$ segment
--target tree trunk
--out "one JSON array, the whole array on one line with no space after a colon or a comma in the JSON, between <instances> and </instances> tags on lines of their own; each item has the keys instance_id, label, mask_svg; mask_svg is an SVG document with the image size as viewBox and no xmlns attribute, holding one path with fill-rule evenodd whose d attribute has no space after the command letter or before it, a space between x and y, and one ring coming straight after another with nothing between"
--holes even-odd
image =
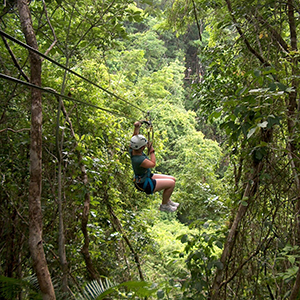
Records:
<instances>
[{"instance_id":1,"label":"tree trunk","mask_svg":"<svg viewBox=\"0 0 300 300\"><path fill-rule=\"evenodd\" d=\"M58 168L57 181L58 179L58 189L57 193L59 217L59 233L58 250L60 262L62 270L62 285L61 287L63 292L66 293L68 292L68 264L66 256L65 243L64 221L63 217L62 184L62 147L60 146L59 139L60 118L60 114L62 103L61 99L59 96L58 103L57 121L56 128L56 146L57 150Z\"/></svg>"},{"instance_id":2,"label":"tree trunk","mask_svg":"<svg viewBox=\"0 0 300 300\"><path fill-rule=\"evenodd\" d=\"M29 194L29 246L33 263L33 266L37 276L41 292L44 300L50 300L55 299L55 293L48 268L43 247L42 232L42 227L43 223L42 218L41 200L42 174L42 97L41 92L37 89L31 89L31 132L30 155L30 171ZM33 48L38 49L36 38L33 28L30 11L26 0L19 0L17 1L22 29L26 39L27 44ZM35 85L41 86L41 59L37 54L30 52L29 55L30 59L31 75L30 82Z\"/></svg>"},{"instance_id":3,"label":"tree trunk","mask_svg":"<svg viewBox=\"0 0 300 300\"><path fill-rule=\"evenodd\" d=\"M89 236L87 228L90 210L90 194L87 186L88 184L88 178L81 154L78 150L75 150L77 156L81 171L81 175L82 181L87 188L84 197L84 204L82 218L81 228L84 238L84 243L82 247L81 252L84 258L88 272L93 280L99 280L100 276L95 268L90 255L89 248ZM69 117L62 101L61 100L60 107L63 113L70 128L71 134L75 140L75 133L73 129L72 123Z\"/></svg>"},{"instance_id":4,"label":"tree trunk","mask_svg":"<svg viewBox=\"0 0 300 300\"><path fill-rule=\"evenodd\" d=\"M250 201L252 201L257 191L259 184L259 175L261 171L263 166L262 161L255 166L254 172L250 176L243 195L243 199L247 199L248 205L240 204L234 220L227 237L220 261L223 263L224 268L217 270L213 284L211 290L211 300L217 300L221 299L220 296L220 290L223 286L223 281L225 267L228 262L231 255L232 250L235 244L236 236L238 234L238 230L240 223L244 216L249 206Z\"/></svg>"}]
</instances>

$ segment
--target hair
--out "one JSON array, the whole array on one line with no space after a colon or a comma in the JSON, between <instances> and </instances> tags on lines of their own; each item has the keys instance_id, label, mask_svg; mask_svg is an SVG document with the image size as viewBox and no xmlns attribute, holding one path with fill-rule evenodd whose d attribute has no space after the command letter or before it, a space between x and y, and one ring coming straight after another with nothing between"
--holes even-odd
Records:
<instances>
[{"instance_id":1,"label":"hair","mask_svg":"<svg viewBox=\"0 0 300 300\"><path fill-rule=\"evenodd\" d=\"M145 149L146 145L142 146L142 147L138 149L133 149L137 152L141 152Z\"/></svg>"}]
</instances>

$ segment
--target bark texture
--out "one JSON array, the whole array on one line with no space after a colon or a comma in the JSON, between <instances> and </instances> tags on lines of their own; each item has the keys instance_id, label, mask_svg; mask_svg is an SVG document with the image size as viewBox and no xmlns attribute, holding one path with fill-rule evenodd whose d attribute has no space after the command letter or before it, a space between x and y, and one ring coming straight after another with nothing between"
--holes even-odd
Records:
<instances>
[{"instance_id":1,"label":"bark texture","mask_svg":"<svg viewBox=\"0 0 300 300\"><path fill-rule=\"evenodd\" d=\"M247 205L240 204L234 220L227 237L223 252L220 260L224 266L227 266L231 256L232 250L235 244L236 236L239 232L239 226L241 221L245 215L248 209L250 202L253 201L255 195L259 186L259 176L261 171L263 167L263 163L261 162L254 167L254 172L250 176L244 191L243 199L249 199ZM226 272L226 268L217 270L215 278L212 286L211 293L211 300L217 300L222 299L220 296L220 291L226 284L225 276Z\"/></svg>"},{"instance_id":2,"label":"bark texture","mask_svg":"<svg viewBox=\"0 0 300 300\"><path fill-rule=\"evenodd\" d=\"M50 300L55 299L55 294L48 267L43 246L42 229L43 222L42 217L41 199L42 179L42 98L41 91L32 88L31 95L31 133L30 156L30 172L29 195L29 246L33 263L33 266L37 276L41 292L44 300ZM38 49L36 37L33 28L30 11L26 0L18 0L17 2L22 29L26 39L27 44L33 48ZM30 68L31 72L30 81L33 85L41 86L41 58L36 54L31 52L29 53L30 63Z\"/></svg>"}]
</instances>

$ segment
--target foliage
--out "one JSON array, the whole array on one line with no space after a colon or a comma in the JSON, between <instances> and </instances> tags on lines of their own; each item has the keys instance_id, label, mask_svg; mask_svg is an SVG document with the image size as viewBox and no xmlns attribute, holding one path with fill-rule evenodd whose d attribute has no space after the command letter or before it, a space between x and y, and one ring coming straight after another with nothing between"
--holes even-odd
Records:
<instances>
[{"instance_id":1,"label":"foliage","mask_svg":"<svg viewBox=\"0 0 300 300\"><path fill-rule=\"evenodd\" d=\"M291 116L287 116L289 97L296 89L292 81L299 75L291 72L297 51L284 55L274 45L274 35L268 26L259 23L259 13L287 39L288 27L284 18L277 22L285 7L264 1L255 7L256 16L251 13L255 4L244 1L232 1L236 23L224 4L219 1L196 1L196 12L203 30L200 41L192 2L160 3L170 19L147 15L131 1L95 1L80 2L46 1L50 25L41 2L31 2L30 6L41 52L45 52L54 41L52 28L58 39L48 55L98 85L93 85L47 61L43 60L43 85L81 100L83 105L64 99L65 112L56 124L58 99L50 94L43 93L43 189L44 245L53 280L61 283L62 269L58 254L58 222L57 218L58 164L57 139L62 149L63 216L65 229L66 254L69 268L68 286L73 293L79 287L89 287L93 298L113 297L117 298L204 299L208 297L216 273L225 269L229 287L228 298L235 293L240 299L275 297L283 298L291 288L298 270L298 249L294 238L297 234L292 217L297 210L297 189L287 145L290 140L299 145L297 118L294 135L287 138ZM30 121L28 97L30 91L3 81L0 87L2 112L0 121L1 211L1 272L10 278L21 278L32 273L26 241L28 233L28 187L29 125ZM127 149L134 121L145 117L148 110L154 126L154 143L157 159L156 172L174 175L177 180L173 199L181 204L177 214L171 216L156 211L162 198L159 193L148 197L135 190L131 181L132 173ZM82 220L87 192L91 198L88 224L89 254L100 278L109 278L116 283L103 286L97 281L92 281L81 252L83 241ZM246 216L241 222L229 260L224 265L220 259L227 232L223 224L230 226L240 205L249 208ZM6 74L16 77L21 76L5 45L1 43L1 66ZM259 163L263 163L257 193L251 197L243 197L250 175ZM3 29L23 41L16 15L3 11ZM266 64L262 65L250 52L234 26L241 23L245 36L264 56ZM24 72L28 73L27 52L21 47L8 42ZM147 282L140 281L135 254L139 257ZM185 71L192 60L195 67L188 82ZM87 174L87 183L82 178L82 164ZM208 137L215 137L224 147ZM102 109L91 108L89 103Z\"/></svg>"},{"instance_id":2,"label":"foliage","mask_svg":"<svg viewBox=\"0 0 300 300\"><path fill-rule=\"evenodd\" d=\"M228 154L228 161L231 167L224 173L229 185L229 199L231 214L228 225L237 224L233 244L228 239L223 258L225 263L223 269L217 270L213 289L216 299L222 299L226 297L237 297L241 299L270 297L283 299L290 296L290 289L298 287L292 285L297 273L297 266L278 262L274 263L275 257L281 257L285 245L298 246L298 242L291 237L290 232L296 236L300 233L293 225L292 211L297 211L298 204L293 201L298 193L298 177L299 165L291 158L298 155L299 145L297 136L298 128L298 113L294 101L298 96L298 81L299 75L293 55L297 48L295 44L299 30L298 24L293 23L293 19L297 14L297 4L290 6L292 2L280 3L265 1L260 2L234 1L217 2L197 1L197 15L205 25L206 38L201 45L201 61L205 62L203 78L200 83L193 84L193 96L190 106L197 110L198 120L212 122L214 126L219 126L217 134ZM169 13L168 23L176 26L180 32L190 24L191 16L194 12L190 2L175 1L172 9ZM255 170L259 170L257 186L252 184L251 197L244 197L251 177ZM247 212L244 216L240 214L244 207ZM182 22L174 17L180 15Z\"/></svg>"},{"instance_id":3,"label":"foliage","mask_svg":"<svg viewBox=\"0 0 300 300\"><path fill-rule=\"evenodd\" d=\"M178 235L185 234L190 231L188 227L180 223L174 218L169 220L165 214L157 217L155 224L148 229L153 240L152 244L153 248L152 252L147 257L147 272L149 281L157 283L163 283L167 279L173 279L178 283L180 279L184 278L188 276L188 271L185 265L185 259L178 256L183 250L183 246L179 240L177 239ZM165 274L165 276L161 278L160 274ZM169 240L169 244L165 242Z\"/></svg>"},{"instance_id":4,"label":"foliage","mask_svg":"<svg viewBox=\"0 0 300 300\"><path fill-rule=\"evenodd\" d=\"M223 246L225 235L224 228L210 220L206 222L202 222L199 232L190 236L185 234L178 237L185 246L184 251L188 256L186 260L188 269L190 273L190 277L183 285L184 296L187 297L192 294L197 299L206 299L210 292L210 284L211 284L215 269L222 269L223 265L220 260L221 250ZM198 227L201 224L197 224Z\"/></svg>"},{"instance_id":5,"label":"foliage","mask_svg":"<svg viewBox=\"0 0 300 300\"><path fill-rule=\"evenodd\" d=\"M4 276L0 276L0 293L1 299L3 296L3 299L10 300L16 299L21 292L25 296L29 299L36 300L42 299L42 297L39 292L37 281L35 276L31 276L27 278L22 279L18 279L6 277Z\"/></svg>"},{"instance_id":6,"label":"foliage","mask_svg":"<svg viewBox=\"0 0 300 300\"><path fill-rule=\"evenodd\" d=\"M196 131L188 136L184 136L177 140L176 146L174 150L178 155L174 162L175 167L179 165L179 162L183 163L181 170L175 170L178 175L178 185L179 191L177 197L185 200L180 212L182 221L195 220L204 220L217 218L226 214L226 209L224 205L226 198L226 187L218 178L217 173L219 162L221 158L221 151L216 142L204 139L203 134Z\"/></svg>"}]
</instances>

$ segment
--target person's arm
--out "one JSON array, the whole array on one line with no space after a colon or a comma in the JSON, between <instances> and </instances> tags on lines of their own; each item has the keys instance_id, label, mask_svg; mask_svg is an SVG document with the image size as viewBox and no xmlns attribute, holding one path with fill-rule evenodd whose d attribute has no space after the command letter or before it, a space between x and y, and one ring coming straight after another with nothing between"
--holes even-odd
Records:
<instances>
[{"instance_id":1,"label":"person's arm","mask_svg":"<svg viewBox=\"0 0 300 300\"><path fill-rule=\"evenodd\" d=\"M152 143L151 143L149 144L148 144L150 159L146 159L142 162L141 167L146 168L151 168L155 167L156 163L155 151L154 151Z\"/></svg>"},{"instance_id":2,"label":"person's arm","mask_svg":"<svg viewBox=\"0 0 300 300\"><path fill-rule=\"evenodd\" d=\"M141 127L141 123L138 121L137 120L134 124L135 127L134 128L133 136L136 135L140 134L139 133L140 127Z\"/></svg>"}]
</instances>

